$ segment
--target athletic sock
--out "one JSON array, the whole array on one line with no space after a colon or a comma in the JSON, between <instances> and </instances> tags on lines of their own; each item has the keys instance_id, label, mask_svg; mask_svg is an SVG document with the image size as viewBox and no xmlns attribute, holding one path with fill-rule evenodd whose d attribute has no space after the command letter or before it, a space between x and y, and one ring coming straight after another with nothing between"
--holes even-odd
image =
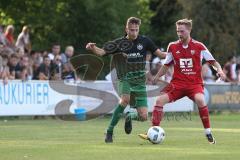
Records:
<instances>
[{"instance_id":1,"label":"athletic sock","mask_svg":"<svg viewBox=\"0 0 240 160\"><path fill-rule=\"evenodd\" d=\"M159 126L161 121L163 117L163 106L154 106L154 108L152 114L152 126Z\"/></svg>"},{"instance_id":2,"label":"athletic sock","mask_svg":"<svg viewBox=\"0 0 240 160\"><path fill-rule=\"evenodd\" d=\"M199 108L199 115L202 121L202 123L205 129L210 128L210 121L208 108L209 107L205 106L201 108Z\"/></svg>"},{"instance_id":3,"label":"athletic sock","mask_svg":"<svg viewBox=\"0 0 240 160\"><path fill-rule=\"evenodd\" d=\"M123 106L119 104L115 109L112 115L112 118L107 130L108 133L113 133L113 130L114 128L117 124L119 120L120 119L123 112L125 108Z\"/></svg>"}]
</instances>

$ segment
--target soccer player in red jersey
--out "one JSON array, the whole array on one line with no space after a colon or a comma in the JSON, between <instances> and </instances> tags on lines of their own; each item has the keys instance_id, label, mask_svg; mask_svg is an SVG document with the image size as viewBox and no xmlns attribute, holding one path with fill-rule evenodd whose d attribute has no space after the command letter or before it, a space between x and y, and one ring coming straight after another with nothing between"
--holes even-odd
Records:
<instances>
[{"instance_id":1,"label":"soccer player in red jersey","mask_svg":"<svg viewBox=\"0 0 240 160\"><path fill-rule=\"evenodd\" d=\"M165 60L165 64L161 68L157 74L154 81L158 79L166 73L170 65L174 65L174 70L173 77L169 85L162 91L160 95L157 99L152 114L152 126L159 126L163 116L163 106L167 103L175 101L185 96L187 96L197 104L201 120L205 129L205 134L210 144L215 144L216 142L211 132L209 114L208 108L204 99L204 91L203 82L201 74L202 63L202 59L204 59L213 66L217 73L220 78L224 80L226 76L225 75L220 65L214 58L208 50L202 43L192 39L190 35L192 27L192 20L186 19L181 19L176 22L176 30L179 40L175 42L171 42L168 47L167 52L167 56ZM146 134L139 134L140 137L144 139L148 139Z\"/></svg>"}]
</instances>

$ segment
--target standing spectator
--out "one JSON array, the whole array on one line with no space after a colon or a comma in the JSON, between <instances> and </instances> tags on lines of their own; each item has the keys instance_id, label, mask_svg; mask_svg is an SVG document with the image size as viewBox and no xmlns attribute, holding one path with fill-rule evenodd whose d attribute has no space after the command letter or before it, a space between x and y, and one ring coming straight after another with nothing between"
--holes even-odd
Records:
<instances>
[{"instance_id":1,"label":"standing spectator","mask_svg":"<svg viewBox=\"0 0 240 160\"><path fill-rule=\"evenodd\" d=\"M6 40L5 36L3 32L3 27L4 26L0 25L0 47L5 47L7 43Z\"/></svg>"},{"instance_id":2,"label":"standing spectator","mask_svg":"<svg viewBox=\"0 0 240 160\"><path fill-rule=\"evenodd\" d=\"M14 37L13 33L14 35L14 29L13 25L8 25L5 32L5 36L7 41L7 46L13 50L15 50L15 44L14 41L15 43Z\"/></svg>"},{"instance_id":3,"label":"standing spectator","mask_svg":"<svg viewBox=\"0 0 240 160\"><path fill-rule=\"evenodd\" d=\"M236 69L237 77L237 82L240 83L240 56L238 56L237 61Z\"/></svg>"},{"instance_id":4,"label":"standing spectator","mask_svg":"<svg viewBox=\"0 0 240 160\"><path fill-rule=\"evenodd\" d=\"M226 75L226 82L228 82L235 83L237 80L236 65L236 58L235 56L232 56L228 57L228 60L226 64L224 65L223 70Z\"/></svg>"},{"instance_id":5,"label":"standing spectator","mask_svg":"<svg viewBox=\"0 0 240 160\"><path fill-rule=\"evenodd\" d=\"M16 47L20 49L26 53L30 53L31 49L31 46L29 34L29 30L28 26L24 26L22 29L22 31L18 36L16 43Z\"/></svg>"},{"instance_id":6,"label":"standing spectator","mask_svg":"<svg viewBox=\"0 0 240 160\"><path fill-rule=\"evenodd\" d=\"M61 54L61 59L63 60L61 60L63 64L64 64L68 62L69 62L70 58L74 55L74 47L72 46L67 46L65 50L65 51L66 52Z\"/></svg>"}]
</instances>

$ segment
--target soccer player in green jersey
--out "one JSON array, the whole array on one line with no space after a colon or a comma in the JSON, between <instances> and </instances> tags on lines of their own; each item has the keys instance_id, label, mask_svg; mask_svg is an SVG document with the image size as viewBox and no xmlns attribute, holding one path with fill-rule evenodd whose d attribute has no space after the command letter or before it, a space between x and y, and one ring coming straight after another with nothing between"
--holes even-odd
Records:
<instances>
[{"instance_id":1,"label":"soccer player in green jersey","mask_svg":"<svg viewBox=\"0 0 240 160\"><path fill-rule=\"evenodd\" d=\"M139 31L141 23L141 19L134 17L130 17L127 21L125 29L126 34L125 36L112 41L108 43L102 48L97 47L95 43L89 43L86 45L86 49L89 50L97 55L101 56L110 54L113 55L113 62L117 72L118 82L118 90L120 98L119 104L118 104L113 113L111 121L107 129L105 140L106 143L112 143L113 141L112 137L114 128L118 122L125 108L129 104L136 108L137 112L128 112L125 119L125 126L124 126L126 134L130 134L132 130L132 120L145 121L147 120L148 111L147 108L147 97L145 81L146 81L145 74L145 63L146 59L147 51L149 51L157 56L161 58L165 58L167 54L156 47L152 40L145 36L139 35Z\"/></svg>"}]
</instances>

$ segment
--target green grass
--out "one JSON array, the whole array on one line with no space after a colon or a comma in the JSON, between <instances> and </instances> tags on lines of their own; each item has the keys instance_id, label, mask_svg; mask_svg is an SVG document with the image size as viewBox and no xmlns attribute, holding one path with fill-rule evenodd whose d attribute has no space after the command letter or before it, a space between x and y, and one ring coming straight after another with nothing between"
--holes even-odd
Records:
<instances>
[{"instance_id":1,"label":"green grass","mask_svg":"<svg viewBox=\"0 0 240 160\"><path fill-rule=\"evenodd\" d=\"M239 123L240 119L240 115L236 114L226 115L211 115L212 125L214 134L217 141L217 145L209 145L203 133L202 125L198 116L193 116L191 121L182 119L178 121L172 120L168 121L164 120L161 126L165 129L166 135L164 143L159 145L154 145L146 141L139 139L137 135L139 133L145 132L149 126L150 122L134 122L134 129L131 135L125 135L123 128L123 120L120 121L115 131L114 144L104 144L104 132L110 118L101 118L93 120L81 122L69 122L58 120L29 120L25 119L15 120L9 120L6 122L2 119L0 122L0 160L84 160L152 160L156 159L161 160L205 160L209 159L214 160L239 159L240 155L240 127Z\"/></svg>"}]
</instances>

